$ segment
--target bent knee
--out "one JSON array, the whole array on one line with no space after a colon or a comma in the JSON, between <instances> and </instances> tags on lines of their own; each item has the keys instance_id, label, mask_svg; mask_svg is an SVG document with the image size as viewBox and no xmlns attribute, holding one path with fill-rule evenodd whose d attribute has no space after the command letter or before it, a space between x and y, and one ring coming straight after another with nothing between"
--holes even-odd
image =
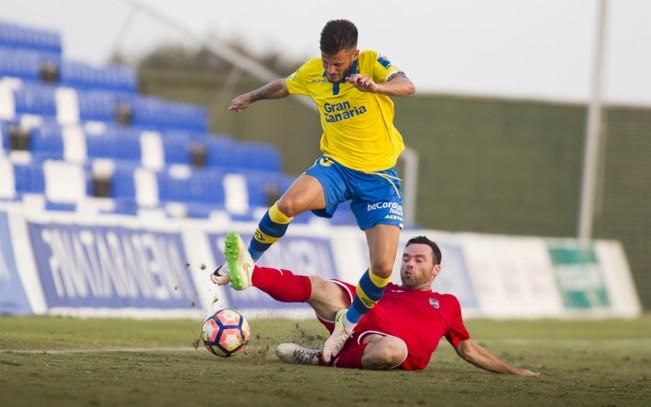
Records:
<instances>
[{"instance_id":1,"label":"bent knee","mask_svg":"<svg viewBox=\"0 0 651 407\"><path fill-rule=\"evenodd\" d=\"M350 300L346 293L341 287L329 280L325 280L318 276L310 276L311 288L311 294L308 303L314 310L319 317L323 319L333 321L337 311L349 307Z\"/></svg>"},{"instance_id":2,"label":"bent knee","mask_svg":"<svg viewBox=\"0 0 651 407\"><path fill-rule=\"evenodd\" d=\"M319 276L315 275L310 275L309 277L311 285L312 290L310 299L320 299L320 297L326 297L329 293L329 285L333 283L329 280L325 280Z\"/></svg>"},{"instance_id":3,"label":"bent knee","mask_svg":"<svg viewBox=\"0 0 651 407\"><path fill-rule=\"evenodd\" d=\"M299 199L291 197L283 196L277 203L277 207L285 216L290 217L294 217L298 215L304 211L303 205L299 202Z\"/></svg>"},{"instance_id":4,"label":"bent knee","mask_svg":"<svg viewBox=\"0 0 651 407\"><path fill-rule=\"evenodd\" d=\"M404 341L400 340L396 338L390 338L391 340L386 342L385 346L384 359L389 368L397 367L400 364L406 359L408 351L407 347Z\"/></svg>"},{"instance_id":5,"label":"bent knee","mask_svg":"<svg viewBox=\"0 0 651 407\"><path fill-rule=\"evenodd\" d=\"M376 261L372 262L371 267L371 272L376 275L383 278L387 278L391 276L393 269L393 261L385 260L387 261Z\"/></svg>"},{"instance_id":6,"label":"bent knee","mask_svg":"<svg viewBox=\"0 0 651 407\"><path fill-rule=\"evenodd\" d=\"M287 198L283 196L277 203L277 207L280 212L289 217L293 217L294 215L296 205L294 200L290 198Z\"/></svg>"},{"instance_id":7,"label":"bent knee","mask_svg":"<svg viewBox=\"0 0 651 407\"><path fill-rule=\"evenodd\" d=\"M369 343L368 347L371 348L367 355L366 351L362 361L363 366L368 369L390 369L398 367L407 357L408 353L408 350L405 342L398 338L386 336L381 339L382 340L373 343Z\"/></svg>"}]
</instances>

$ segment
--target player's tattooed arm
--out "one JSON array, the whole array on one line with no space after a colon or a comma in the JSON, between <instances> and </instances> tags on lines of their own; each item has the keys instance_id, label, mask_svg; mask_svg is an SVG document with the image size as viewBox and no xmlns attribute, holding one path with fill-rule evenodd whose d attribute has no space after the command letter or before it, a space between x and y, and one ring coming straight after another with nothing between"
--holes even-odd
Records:
<instances>
[{"instance_id":1,"label":"player's tattooed arm","mask_svg":"<svg viewBox=\"0 0 651 407\"><path fill-rule=\"evenodd\" d=\"M268 99L272 99L284 97L289 95L285 82L285 79L277 79L249 93L252 101L253 102L260 100Z\"/></svg>"},{"instance_id":2,"label":"player's tattooed arm","mask_svg":"<svg viewBox=\"0 0 651 407\"><path fill-rule=\"evenodd\" d=\"M287 87L285 83L285 79L277 79L259 88L241 95L240 95L233 99L229 107L229 110L238 112L247 108L253 103L259 100L270 99L275 99L285 97L289 95Z\"/></svg>"},{"instance_id":3,"label":"player's tattooed arm","mask_svg":"<svg viewBox=\"0 0 651 407\"><path fill-rule=\"evenodd\" d=\"M406 78L408 79L406 75L403 71L399 71L392 73L387 79L387 81L391 81L398 78Z\"/></svg>"},{"instance_id":4,"label":"player's tattooed arm","mask_svg":"<svg viewBox=\"0 0 651 407\"><path fill-rule=\"evenodd\" d=\"M391 96L403 96L413 94L415 91L415 86L403 71L398 71L391 74L385 82L377 84L376 93L379 93Z\"/></svg>"}]
</instances>

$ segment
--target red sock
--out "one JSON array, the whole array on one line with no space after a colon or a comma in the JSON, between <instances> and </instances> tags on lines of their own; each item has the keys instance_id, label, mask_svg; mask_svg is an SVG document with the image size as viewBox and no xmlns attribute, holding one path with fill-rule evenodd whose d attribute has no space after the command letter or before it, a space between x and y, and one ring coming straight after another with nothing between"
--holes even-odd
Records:
<instances>
[{"instance_id":1,"label":"red sock","mask_svg":"<svg viewBox=\"0 0 651 407\"><path fill-rule=\"evenodd\" d=\"M367 344L363 343L359 344L355 342L353 342L346 345L339 354L334 360L333 366L340 368L355 368L362 369L362 357Z\"/></svg>"},{"instance_id":2,"label":"red sock","mask_svg":"<svg viewBox=\"0 0 651 407\"><path fill-rule=\"evenodd\" d=\"M310 297L312 288L310 278L307 276L293 274L291 271L265 267L261 267L256 265L252 277L252 285L268 294L273 298L282 302L306 302Z\"/></svg>"}]
</instances>

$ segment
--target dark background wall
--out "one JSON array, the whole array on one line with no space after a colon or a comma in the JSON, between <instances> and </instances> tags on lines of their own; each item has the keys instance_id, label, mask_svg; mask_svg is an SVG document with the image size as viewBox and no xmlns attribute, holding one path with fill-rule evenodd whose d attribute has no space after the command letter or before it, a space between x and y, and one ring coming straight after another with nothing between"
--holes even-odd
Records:
<instances>
[{"instance_id":1,"label":"dark background wall","mask_svg":"<svg viewBox=\"0 0 651 407\"><path fill-rule=\"evenodd\" d=\"M531 101L479 98L439 95L416 95L396 100L396 121L408 144L420 153L417 223L425 227L445 230L564 237L576 236L586 111L585 106ZM651 309L651 246L648 242L651 231L651 109L610 107L605 110L602 164L594 227L595 237L620 240L623 244L645 309ZM319 153L318 144L321 131L317 114L291 98L280 101L261 101L247 111L236 114L227 111L229 101L239 93L260 86L259 82L246 78L239 79L233 91L223 91L225 75L162 69L140 69L141 91L169 98L202 104L210 109L213 132L230 134L237 138L275 143L282 151L285 172L297 174L310 165Z\"/></svg>"}]
</instances>

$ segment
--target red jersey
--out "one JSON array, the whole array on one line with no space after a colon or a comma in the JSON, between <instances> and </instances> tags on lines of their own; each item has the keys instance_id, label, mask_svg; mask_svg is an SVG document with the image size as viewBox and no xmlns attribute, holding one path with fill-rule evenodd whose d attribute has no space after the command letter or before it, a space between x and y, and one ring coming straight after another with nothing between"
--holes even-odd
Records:
<instances>
[{"instance_id":1,"label":"red jersey","mask_svg":"<svg viewBox=\"0 0 651 407\"><path fill-rule=\"evenodd\" d=\"M372 333L378 333L398 337L406 343L408 350L408 357L400 367L406 370L425 369L441 338L445 336L449 343L456 347L460 341L466 340L470 337L463 323L460 305L456 297L450 294L440 294L436 292L410 289L391 283L385 289L383 297L372 309L361 318L355 329L353 336L350 340L361 341L364 335ZM355 291L355 286L341 281L334 281L342 286L348 293L352 301ZM322 320L330 330L333 324Z\"/></svg>"}]
</instances>

